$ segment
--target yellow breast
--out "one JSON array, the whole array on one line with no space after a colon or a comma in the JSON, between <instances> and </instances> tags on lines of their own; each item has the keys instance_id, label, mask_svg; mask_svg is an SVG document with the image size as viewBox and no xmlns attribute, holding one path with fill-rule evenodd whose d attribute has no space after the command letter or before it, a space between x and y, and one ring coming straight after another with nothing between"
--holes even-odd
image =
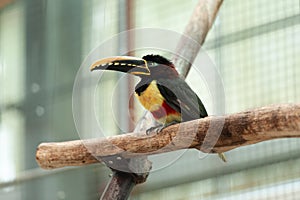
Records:
<instances>
[{"instance_id":1,"label":"yellow breast","mask_svg":"<svg viewBox=\"0 0 300 200\"><path fill-rule=\"evenodd\" d=\"M157 86L156 81L152 81L146 89L146 90L141 93L140 95L136 95L139 100L144 107L151 112L153 116L159 123L164 124L168 124L175 121L180 123L181 119L181 114L175 111L170 113L165 108L163 105L164 101L164 97L161 94ZM160 113L155 113L158 112Z\"/></svg>"},{"instance_id":2,"label":"yellow breast","mask_svg":"<svg viewBox=\"0 0 300 200\"><path fill-rule=\"evenodd\" d=\"M144 107L148 110L150 111L154 111L158 109L163 103L164 99L159 90L156 84L156 81L152 81L146 89L146 90L141 93L139 97L139 95L136 95L139 100Z\"/></svg>"}]
</instances>

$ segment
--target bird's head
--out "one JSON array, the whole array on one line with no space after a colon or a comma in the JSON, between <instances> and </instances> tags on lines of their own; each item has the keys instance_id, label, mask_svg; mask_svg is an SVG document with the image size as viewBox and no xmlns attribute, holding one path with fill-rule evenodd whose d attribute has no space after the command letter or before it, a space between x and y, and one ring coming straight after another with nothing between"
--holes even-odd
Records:
<instances>
[{"instance_id":1,"label":"bird's head","mask_svg":"<svg viewBox=\"0 0 300 200\"><path fill-rule=\"evenodd\" d=\"M128 73L138 76L142 78L150 78L154 79L162 77L163 78L168 78L177 77L178 73L175 68L172 62L165 58L159 55L147 55L140 58L128 56L120 56L105 58L97 61L91 65L90 69L91 71L96 70L110 70Z\"/></svg>"}]
</instances>

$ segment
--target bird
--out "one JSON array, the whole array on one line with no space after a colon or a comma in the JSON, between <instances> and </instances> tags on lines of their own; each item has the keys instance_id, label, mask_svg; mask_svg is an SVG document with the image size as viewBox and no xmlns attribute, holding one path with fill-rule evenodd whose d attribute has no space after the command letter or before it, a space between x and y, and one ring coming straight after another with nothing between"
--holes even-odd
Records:
<instances>
[{"instance_id":1,"label":"bird","mask_svg":"<svg viewBox=\"0 0 300 200\"><path fill-rule=\"evenodd\" d=\"M206 117L208 116L207 112L202 102L198 96L190 87L184 79L179 74L171 61L160 55L150 54L142 57L142 58L130 56L115 56L102 59L95 62L90 66L90 71L99 70L109 70L122 72L138 76L140 80L135 87L135 93L137 98L146 110L150 111L153 117L160 125L157 127L152 127L146 131L151 133L154 129L158 132L167 127L173 124L179 123ZM224 153L218 153L219 157L226 163L226 159Z\"/></svg>"}]
</instances>

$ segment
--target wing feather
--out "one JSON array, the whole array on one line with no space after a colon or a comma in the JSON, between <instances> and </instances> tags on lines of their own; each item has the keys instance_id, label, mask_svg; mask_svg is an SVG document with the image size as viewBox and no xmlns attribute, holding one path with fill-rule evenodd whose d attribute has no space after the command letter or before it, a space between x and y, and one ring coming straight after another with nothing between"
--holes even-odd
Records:
<instances>
[{"instance_id":1,"label":"wing feather","mask_svg":"<svg viewBox=\"0 0 300 200\"><path fill-rule=\"evenodd\" d=\"M157 86L160 92L165 99L167 104L182 115L182 121L187 121L195 119L202 118L207 116L207 113L205 108L203 104L197 95L182 78L177 78L176 80L172 79L162 79L157 81Z\"/></svg>"}]
</instances>

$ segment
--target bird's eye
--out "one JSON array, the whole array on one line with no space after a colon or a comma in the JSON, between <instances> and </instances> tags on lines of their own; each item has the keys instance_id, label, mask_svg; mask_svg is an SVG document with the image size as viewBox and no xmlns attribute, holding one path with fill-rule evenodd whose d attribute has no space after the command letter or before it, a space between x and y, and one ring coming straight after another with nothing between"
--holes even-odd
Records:
<instances>
[{"instance_id":1,"label":"bird's eye","mask_svg":"<svg viewBox=\"0 0 300 200\"><path fill-rule=\"evenodd\" d=\"M151 67L156 66L156 63L152 62L149 62L148 66L149 65Z\"/></svg>"}]
</instances>

